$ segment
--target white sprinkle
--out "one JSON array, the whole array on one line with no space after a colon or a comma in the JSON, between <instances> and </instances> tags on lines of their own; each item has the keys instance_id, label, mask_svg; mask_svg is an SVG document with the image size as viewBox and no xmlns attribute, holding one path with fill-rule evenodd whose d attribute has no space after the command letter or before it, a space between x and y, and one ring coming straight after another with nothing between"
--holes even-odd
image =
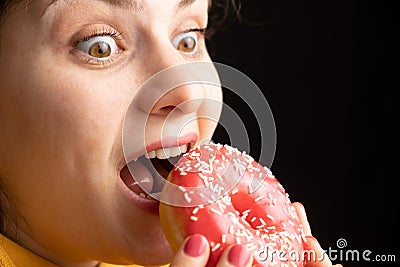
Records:
<instances>
[{"instance_id":1,"label":"white sprinkle","mask_svg":"<svg viewBox=\"0 0 400 267\"><path fill-rule=\"evenodd\" d=\"M292 206L290 206L288 210L289 210L289 212L292 217L292 218L296 218L296 211L294 207Z\"/></svg>"},{"instance_id":2,"label":"white sprinkle","mask_svg":"<svg viewBox=\"0 0 400 267\"><path fill-rule=\"evenodd\" d=\"M225 207L225 205L220 202L222 201L219 201L218 204L218 206L221 212L224 212L225 210L226 205Z\"/></svg>"},{"instance_id":3,"label":"white sprinkle","mask_svg":"<svg viewBox=\"0 0 400 267\"><path fill-rule=\"evenodd\" d=\"M272 221L274 221L274 217L269 214L266 214L266 217Z\"/></svg>"},{"instance_id":4,"label":"white sprinkle","mask_svg":"<svg viewBox=\"0 0 400 267\"><path fill-rule=\"evenodd\" d=\"M213 246L211 250L213 252L217 250L221 245L222 244L219 243L215 244L214 248Z\"/></svg>"},{"instance_id":5,"label":"white sprinkle","mask_svg":"<svg viewBox=\"0 0 400 267\"><path fill-rule=\"evenodd\" d=\"M234 233L234 225L231 225L229 228L229 233L232 234Z\"/></svg>"},{"instance_id":6,"label":"white sprinkle","mask_svg":"<svg viewBox=\"0 0 400 267\"><path fill-rule=\"evenodd\" d=\"M187 203L190 203L192 200L189 196L187 192L185 192L184 195L184 197Z\"/></svg>"},{"instance_id":7,"label":"white sprinkle","mask_svg":"<svg viewBox=\"0 0 400 267\"><path fill-rule=\"evenodd\" d=\"M253 222L257 219L254 215L254 217L252 217L251 222Z\"/></svg>"},{"instance_id":8,"label":"white sprinkle","mask_svg":"<svg viewBox=\"0 0 400 267\"><path fill-rule=\"evenodd\" d=\"M237 244L240 245L241 243L240 238L238 237L235 238Z\"/></svg>"},{"instance_id":9,"label":"white sprinkle","mask_svg":"<svg viewBox=\"0 0 400 267\"><path fill-rule=\"evenodd\" d=\"M222 198L223 202L225 202L225 204L229 205L233 204L231 202L231 197L228 195L224 195L226 196Z\"/></svg>"},{"instance_id":10,"label":"white sprinkle","mask_svg":"<svg viewBox=\"0 0 400 267\"><path fill-rule=\"evenodd\" d=\"M208 180L208 177L201 173L198 173L198 176L203 180Z\"/></svg>"},{"instance_id":11,"label":"white sprinkle","mask_svg":"<svg viewBox=\"0 0 400 267\"><path fill-rule=\"evenodd\" d=\"M204 205L201 205L201 204L197 206L199 209L203 209L204 207Z\"/></svg>"},{"instance_id":12,"label":"white sprinkle","mask_svg":"<svg viewBox=\"0 0 400 267\"><path fill-rule=\"evenodd\" d=\"M241 232L239 228L234 234L236 237L244 237L245 235L245 233Z\"/></svg>"},{"instance_id":13,"label":"white sprinkle","mask_svg":"<svg viewBox=\"0 0 400 267\"><path fill-rule=\"evenodd\" d=\"M187 172L182 171L181 170L180 175L183 176L187 175Z\"/></svg>"},{"instance_id":14,"label":"white sprinkle","mask_svg":"<svg viewBox=\"0 0 400 267\"><path fill-rule=\"evenodd\" d=\"M232 195L236 194L238 191L237 187L236 189L235 187L231 192Z\"/></svg>"},{"instance_id":15,"label":"white sprinkle","mask_svg":"<svg viewBox=\"0 0 400 267\"><path fill-rule=\"evenodd\" d=\"M260 196L255 199L253 200L256 202L257 202L264 198L263 196Z\"/></svg>"},{"instance_id":16,"label":"white sprinkle","mask_svg":"<svg viewBox=\"0 0 400 267\"><path fill-rule=\"evenodd\" d=\"M189 218L193 221L198 221L198 217L194 216L192 216Z\"/></svg>"},{"instance_id":17,"label":"white sprinkle","mask_svg":"<svg viewBox=\"0 0 400 267\"><path fill-rule=\"evenodd\" d=\"M192 214L197 214L198 210L199 212L199 207L195 207L192 212Z\"/></svg>"},{"instance_id":18,"label":"white sprinkle","mask_svg":"<svg viewBox=\"0 0 400 267\"><path fill-rule=\"evenodd\" d=\"M287 207L282 207L283 210L285 214L288 214L288 212L286 208Z\"/></svg>"},{"instance_id":19,"label":"white sprinkle","mask_svg":"<svg viewBox=\"0 0 400 267\"><path fill-rule=\"evenodd\" d=\"M249 195L250 194L254 193L253 192L253 189L250 183L248 186Z\"/></svg>"},{"instance_id":20,"label":"white sprinkle","mask_svg":"<svg viewBox=\"0 0 400 267\"><path fill-rule=\"evenodd\" d=\"M243 210L243 214L248 214L251 210L252 209L248 209L244 211Z\"/></svg>"},{"instance_id":21,"label":"white sprinkle","mask_svg":"<svg viewBox=\"0 0 400 267\"><path fill-rule=\"evenodd\" d=\"M266 225L266 223L263 219L263 218L260 217L259 219L262 224L262 225Z\"/></svg>"},{"instance_id":22,"label":"white sprinkle","mask_svg":"<svg viewBox=\"0 0 400 267\"><path fill-rule=\"evenodd\" d=\"M178 189L182 192L186 192L186 189L182 186L178 186Z\"/></svg>"},{"instance_id":23,"label":"white sprinkle","mask_svg":"<svg viewBox=\"0 0 400 267\"><path fill-rule=\"evenodd\" d=\"M223 215L221 211L220 213L220 211L213 208L210 209L211 212L222 216Z\"/></svg>"},{"instance_id":24,"label":"white sprinkle","mask_svg":"<svg viewBox=\"0 0 400 267\"><path fill-rule=\"evenodd\" d=\"M246 226L251 227L251 225L245 220L243 220L243 222Z\"/></svg>"},{"instance_id":25,"label":"white sprinkle","mask_svg":"<svg viewBox=\"0 0 400 267\"><path fill-rule=\"evenodd\" d=\"M223 240L221 240L223 244L225 244L227 239L226 234L222 234L222 238L221 239Z\"/></svg>"}]
</instances>

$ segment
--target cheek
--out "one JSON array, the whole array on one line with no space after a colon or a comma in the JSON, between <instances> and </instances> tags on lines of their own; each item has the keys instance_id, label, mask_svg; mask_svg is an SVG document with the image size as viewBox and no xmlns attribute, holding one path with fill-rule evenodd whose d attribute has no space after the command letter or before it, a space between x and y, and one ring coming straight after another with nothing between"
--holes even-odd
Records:
<instances>
[{"instance_id":1,"label":"cheek","mask_svg":"<svg viewBox=\"0 0 400 267\"><path fill-rule=\"evenodd\" d=\"M25 74L22 79L15 79L11 87L9 99L14 104L9 106L8 112L12 114L10 121L13 130L9 134L14 142L15 160L22 160L31 163L38 172L46 171L49 166L58 166L58 171L70 175L82 170L89 171L90 164L98 166L103 163L105 169L110 166L109 157L114 143L119 135L125 109L129 101L119 92L123 91L117 79L94 79L90 73L85 75L73 70L64 71L69 68L31 68L23 70Z\"/></svg>"}]
</instances>

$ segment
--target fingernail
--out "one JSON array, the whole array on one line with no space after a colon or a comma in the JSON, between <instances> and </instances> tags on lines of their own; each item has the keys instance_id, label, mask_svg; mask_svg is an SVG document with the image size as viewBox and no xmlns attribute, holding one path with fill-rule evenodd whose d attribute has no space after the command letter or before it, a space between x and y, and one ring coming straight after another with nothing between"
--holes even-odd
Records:
<instances>
[{"instance_id":1,"label":"fingernail","mask_svg":"<svg viewBox=\"0 0 400 267\"><path fill-rule=\"evenodd\" d=\"M300 207L304 210L305 210L304 205L302 203L298 202L297 202Z\"/></svg>"},{"instance_id":2,"label":"fingernail","mask_svg":"<svg viewBox=\"0 0 400 267\"><path fill-rule=\"evenodd\" d=\"M249 260L251 255L248 249L245 247L241 245L234 245L229 252L228 256L228 260L230 264L236 267L243 267L247 264Z\"/></svg>"},{"instance_id":3,"label":"fingernail","mask_svg":"<svg viewBox=\"0 0 400 267\"><path fill-rule=\"evenodd\" d=\"M318 241L315 237L311 236L306 236L306 239L310 239L313 241L311 242L315 242L319 247L320 245Z\"/></svg>"},{"instance_id":4,"label":"fingernail","mask_svg":"<svg viewBox=\"0 0 400 267\"><path fill-rule=\"evenodd\" d=\"M205 239L202 235L198 234L194 234L188 239L184 247L184 253L192 257L197 257L201 255L205 250L207 244L206 243Z\"/></svg>"}]
</instances>

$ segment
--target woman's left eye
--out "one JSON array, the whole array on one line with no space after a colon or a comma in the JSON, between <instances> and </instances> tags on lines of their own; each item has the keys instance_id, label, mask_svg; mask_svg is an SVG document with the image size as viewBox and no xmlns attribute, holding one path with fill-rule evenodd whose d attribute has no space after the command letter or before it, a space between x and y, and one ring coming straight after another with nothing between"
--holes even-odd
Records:
<instances>
[{"instance_id":1,"label":"woman's left eye","mask_svg":"<svg viewBox=\"0 0 400 267\"><path fill-rule=\"evenodd\" d=\"M119 48L114 39L110 36L97 36L89 39L78 42L75 46L75 48L91 56L92 57L99 59L105 59L109 57L113 54L119 51Z\"/></svg>"},{"instance_id":2,"label":"woman's left eye","mask_svg":"<svg viewBox=\"0 0 400 267\"><path fill-rule=\"evenodd\" d=\"M188 32L179 34L174 38L173 37L172 43L177 50L187 53L191 53L195 51L197 44L198 40L197 33L193 31Z\"/></svg>"}]
</instances>

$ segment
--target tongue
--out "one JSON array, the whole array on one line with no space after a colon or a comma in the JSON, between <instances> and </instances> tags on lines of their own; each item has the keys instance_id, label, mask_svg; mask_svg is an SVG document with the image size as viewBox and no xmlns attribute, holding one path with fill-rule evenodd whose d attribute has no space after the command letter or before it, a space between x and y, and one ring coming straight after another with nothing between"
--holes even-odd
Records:
<instances>
[{"instance_id":1,"label":"tongue","mask_svg":"<svg viewBox=\"0 0 400 267\"><path fill-rule=\"evenodd\" d=\"M147 194L151 192L153 186L154 180L149 170L142 163L138 162L131 162L122 169L120 175L123 181L127 186L131 190L137 194L143 193L147 195Z\"/></svg>"}]
</instances>

